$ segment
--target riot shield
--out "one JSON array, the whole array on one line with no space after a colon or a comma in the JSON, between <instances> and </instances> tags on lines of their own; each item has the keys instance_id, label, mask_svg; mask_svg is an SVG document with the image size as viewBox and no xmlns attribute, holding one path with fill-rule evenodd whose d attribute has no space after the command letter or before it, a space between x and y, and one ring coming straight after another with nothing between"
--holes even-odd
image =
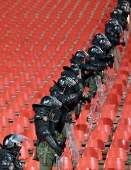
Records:
<instances>
[{"instance_id":1,"label":"riot shield","mask_svg":"<svg viewBox=\"0 0 131 170\"><path fill-rule=\"evenodd\" d=\"M128 43L129 35L129 31L128 30L124 30L124 37L123 38L125 43L127 44Z\"/></svg>"},{"instance_id":2,"label":"riot shield","mask_svg":"<svg viewBox=\"0 0 131 170\"><path fill-rule=\"evenodd\" d=\"M77 161L78 160L80 156L79 157L79 152L77 146L76 139L75 141L74 129L73 125L69 123L65 123L65 125L67 137L68 142L70 150L71 159Z\"/></svg>"},{"instance_id":3,"label":"riot shield","mask_svg":"<svg viewBox=\"0 0 131 170\"><path fill-rule=\"evenodd\" d=\"M59 157L56 153L55 155L56 159L56 164L57 170L63 170L62 165L61 167L62 156Z\"/></svg>"},{"instance_id":4,"label":"riot shield","mask_svg":"<svg viewBox=\"0 0 131 170\"><path fill-rule=\"evenodd\" d=\"M114 54L113 52L114 56L114 69L117 74L117 70L118 71L120 65L121 59L121 57L122 59L121 54L118 48L116 46L114 49Z\"/></svg>"},{"instance_id":5,"label":"riot shield","mask_svg":"<svg viewBox=\"0 0 131 170\"><path fill-rule=\"evenodd\" d=\"M112 79L110 73L108 69L104 69L103 74L104 74L105 84L104 82L105 87L104 90L106 94L106 97L108 95L108 91L111 89L112 83Z\"/></svg>"},{"instance_id":6,"label":"riot shield","mask_svg":"<svg viewBox=\"0 0 131 170\"><path fill-rule=\"evenodd\" d=\"M85 136L85 139L87 142L90 136L91 131L93 124L93 120L97 119L96 118L96 112L97 104L95 99L92 99L92 101L89 109L89 113L87 117L87 122L90 124L88 124Z\"/></svg>"},{"instance_id":7,"label":"riot shield","mask_svg":"<svg viewBox=\"0 0 131 170\"><path fill-rule=\"evenodd\" d=\"M97 79L96 77L96 81L97 89L98 97L97 102L99 107L97 108L99 108L98 111L99 112L101 112L106 98L106 94L104 92L103 85L101 81L101 79Z\"/></svg>"}]
</instances>

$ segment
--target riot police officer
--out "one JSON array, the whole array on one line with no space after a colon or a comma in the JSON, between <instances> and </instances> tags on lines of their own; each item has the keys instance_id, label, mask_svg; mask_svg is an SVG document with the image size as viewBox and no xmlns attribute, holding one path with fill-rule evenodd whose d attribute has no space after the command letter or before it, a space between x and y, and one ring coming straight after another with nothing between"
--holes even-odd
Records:
<instances>
[{"instance_id":1,"label":"riot police officer","mask_svg":"<svg viewBox=\"0 0 131 170\"><path fill-rule=\"evenodd\" d=\"M119 9L123 12L123 17L124 15L125 19L127 19L129 14L130 14L130 5L128 1L124 0L122 0L122 1L118 3L116 8Z\"/></svg>"},{"instance_id":2,"label":"riot police officer","mask_svg":"<svg viewBox=\"0 0 131 170\"><path fill-rule=\"evenodd\" d=\"M14 134L10 134L5 137L3 141L3 145L1 144L2 149L0 149L0 169L3 170L21 170L23 169L21 164L19 160L18 161L18 156L19 158L20 154L19 152L22 146L22 142L26 139L28 139L28 138L22 135L15 133Z\"/></svg>"},{"instance_id":3,"label":"riot police officer","mask_svg":"<svg viewBox=\"0 0 131 170\"><path fill-rule=\"evenodd\" d=\"M57 82L56 81L54 86L50 88L50 92L53 96L57 97L57 99L61 101L64 108L63 107L64 112L68 113L69 115L73 115L72 114L74 110L74 109L79 102L81 98L83 93L81 87L80 89L79 83L76 82L76 81L69 77L64 76L64 77L59 78Z\"/></svg>"},{"instance_id":4,"label":"riot police officer","mask_svg":"<svg viewBox=\"0 0 131 170\"><path fill-rule=\"evenodd\" d=\"M79 53L79 57L82 56L80 57L84 60L78 60L77 62L77 56L74 55L72 59L69 61L74 62L79 64L79 66L84 74L83 74L84 76L83 77L85 81L85 86L90 88L89 89L86 99L88 102L89 103L90 103L92 98L96 95L97 86L96 83L96 78L101 79L101 71L111 64L109 60L113 58L113 55L105 55L101 49L100 47L93 45L95 46L90 47L88 50L89 53L87 54L86 52L82 51L80 56L80 50ZM85 53L86 53L86 55L82 55ZM84 61L85 59L85 62L80 62L83 61ZM103 58L103 62L102 60Z\"/></svg>"},{"instance_id":5,"label":"riot police officer","mask_svg":"<svg viewBox=\"0 0 131 170\"><path fill-rule=\"evenodd\" d=\"M61 109L62 103L55 97L48 95L50 96L44 96L41 101L40 104L33 104L32 106L35 113L34 122L35 122L36 134L38 139L37 150L35 157L36 159L36 156L40 163L40 170L51 170L54 162L55 156L56 153L59 156L61 156L63 150L63 146L64 146L61 141L59 142L56 132L56 125L59 120L61 116Z\"/></svg>"},{"instance_id":6,"label":"riot police officer","mask_svg":"<svg viewBox=\"0 0 131 170\"><path fill-rule=\"evenodd\" d=\"M95 45L100 47L105 54L110 54L112 50L112 45L108 39L105 34L101 33L99 33L95 35L93 40L92 41L92 45ZM89 54L89 51L88 52Z\"/></svg>"},{"instance_id":7,"label":"riot police officer","mask_svg":"<svg viewBox=\"0 0 131 170\"><path fill-rule=\"evenodd\" d=\"M116 19L121 26L123 30L126 30L127 28L127 23L128 25L127 18L124 17L123 14L122 10L118 9L114 9L110 14L110 15L112 19Z\"/></svg>"},{"instance_id":8,"label":"riot police officer","mask_svg":"<svg viewBox=\"0 0 131 170\"><path fill-rule=\"evenodd\" d=\"M112 19L108 21L105 25L105 34L112 45L112 48L115 48L115 46L120 45L125 46L125 42L120 40L121 36L122 36L123 30L122 28L116 19Z\"/></svg>"}]
</instances>

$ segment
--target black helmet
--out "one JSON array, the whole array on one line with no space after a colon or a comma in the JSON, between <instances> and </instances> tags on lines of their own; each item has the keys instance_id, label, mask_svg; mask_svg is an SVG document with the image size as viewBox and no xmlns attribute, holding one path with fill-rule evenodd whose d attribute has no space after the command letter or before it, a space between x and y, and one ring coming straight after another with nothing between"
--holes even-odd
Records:
<instances>
[{"instance_id":1,"label":"black helmet","mask_svg":"<svg viewBox=\"0 0 131 170\"><path fill-rule=\"evenodd\" d=\"M98 33L93 37L96 38L98 40L102 38L107 38L104 33Z\"/></svg>"},{"instance_id":2,"label":"black helmet","mask_svg":"<svg viewBox=\"0 0 131 170\"><path fill-rule=\"evenodd\" d=\"M106 50L110 48L111 46L111 44L109 40L105 38L103 38L99 40L99 43L102 50Z\"/></svg>"},{"instance_id":3,"label":"black helmet","mask_svg":"<svg viewBox=\"0 0 131 170\"><path fill-rule=\"evenodd\" d=\"M79 74L79 70L80 70L79 66L76 64L74 64L69 67L67 66L63 66L64 71L65 70L69 70L73 71L73 74L74 72L77 76Z\"/></svg>"},{"instance_id":4,"label":"black helmet","mask_svg":"<svg viewBox=\"0 0 131 170\"><path fill-rule=\"evenodd\" d=\"M57 84L59 87L66 87L67 86L66 77L62 77L58 79Z\"/></svg>"},{"instance_id":5,"label":"black helmet","mask_svg":"<svg viewBox=\"0 0 131 170\"><path fill-rule=\"evenodd\" d=\"M11 149L16 147L14 146L18 146L16 145L23 142L23 140L28 139L28 138L24 136L17 133L13 133L15 134L10 134L5 137L3 141L3 147L7 149Z\"/></svg>"},{"instance_id":6,"label":"black helmet","mask_svg":"<svg viewBox=\"0 0 131 170\"><path fill-rule=\"evenodd\" d=\"M93 45L92 46L88 48L88 51L89 55L102 54L103 54L103 51L102 50L99 46Z\"/></svg>"},{"instance_id":7,"label":"black helmet","mask_svg":"<svg viewBox=\"0 0 131 170\"><path fill-rule=\"evenodd\" d=\"M61 92L63 91L61 91L57 88L52 88L51 86L50 91L50 95L56 97L56 98L59 97L59 93Z\"/></svg>"},{"instance_id":8,"label":"black helmet","mask_svg":"<svg viewBox=\"0 0 131 170\"><path fill-rule=\"evenodd\" d=\"M88 56L88 54L84 51L78 50L75 54L74 56L78 58L84 57L82 58L84 58Z\"/></svg>"},{"instance_id":9,"label":"black helmet","mask_svg":"<svg viewBox=\"0 0 131 170\"><path fill-rule=\"evenodd\" d=\"M124 12L124 13L129 14L130 14L130 6L128 2L127 1L123 1L119 3L118 2L117 8Z\"/></svg>"},{"instance_id":10,"label":"black helmet","mask_svg":"<svg viewBox=\"0 0 131 170\"><path fill-rule=\"evenodd\" d=\"M112 13L110 13L110 15L113 19L114 16L117 16L122 15L122 11L119 9L114 9Z\"/></svg>"},{"instance_id":11,"label":"black helmet","mask_svg":"<svg viewBox=\"0 0 131 170\"><path fill-rule=\"evenodd\" d=\"M118 21L114 18L112 19L111 19L105 24L108 25L114 25L118 24Z\"/></svg>"},{"instance_id":12,"label":"black helmet","mask_svg":"<svg viewBox=\"0 0 131 170\"><path fill-rule=\"evenodd\" d=\"M118 32L116 33L120 35L118 36L121 36L123 32L123 31L122 27L118 24L119 25L115 25L114 30L115 28L115 32Z\"/></svg>"},{"instance_id":13,"label":"black helmet","mask_svg":"<svg viewBox=\"0 0 131 170\"><path fill-rule=\"evenodd\" d=\"M62 105L62 104L56 97L48 95L49 96L44 96L41 100L40 104L46 106L50 107L54 106L61 107Z\"/></svg>"}]
</instances>

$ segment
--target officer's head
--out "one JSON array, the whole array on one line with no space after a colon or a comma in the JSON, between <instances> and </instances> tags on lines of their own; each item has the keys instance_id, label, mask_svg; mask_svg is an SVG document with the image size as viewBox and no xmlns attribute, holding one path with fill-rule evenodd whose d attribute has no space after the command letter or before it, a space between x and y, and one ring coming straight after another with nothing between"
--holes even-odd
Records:
<instances>
[{"instance_id":1,"label":"officer's head","mask_svg":"<svg viewBox=\"0 0 131 170\"><path fill-rule=\"evenodd\" d=\"M111 44L109 40L107 38L103 38L99 40L99 46L100 46L102 50L106 50L111 48Z\"/></svg>"},{"instance_id":2,"label":"officer's head","mask_svg":"<svg viewBox=\"0 0 131 170\"><path fill-rule=\"evenodd\" d=\"M6 150L7 149L19 152L22 146L22 142L26 139L28 138L24 136L16 133L13 134L10 134L5 137L3 141L3 146Z\"/></svg>"},{"instance_id":3,"label":"officer's head","mask_svg":"<svg viewBox=\"0 0 131 170\"><path fill-rule=\"evenodd\" d=\"M52 89L51 87L50 90L50 95L55 97L58 98L60 94L63 94L62 91L61 91L57 88Z\"/></svg>"},{"instance_id":4,"label":"officer's head","mask_svg":"<svg viewBox=\"0 0 131 170\"><path fill-rule=\"evenodd\" d=\"M64 88L74 86L76 83L76 81L70 77L68 76L69 77L63 76L59 79L58 80L57 85L60 87Z\"/></svg>"},{"instance_id":5,"label":"officer's head","mask_svg":"<svg viewBox=\"0 0 131 170\"><path fill-rule=\"evenodd\" d=\"M130 14L130 7L128 2L127 1L123 1L117 5L117 8L124 12L124 13L129 14Z\"/></svg>"},{"instance_id":6,"label":"officer's head","mask_svg":"<svg viewBox=\"0 0 131 170\"><path fill-rule=\"evenodd\" d=\"M119 23L118 22L114 17L113 19L111 19L107 22L105 26L109 27L107 26L113 26Z\"/></svg>"},{"instance_id":7,"label":"officer's head","mask_svg":"<svg viewBox=\"0 0 131 170\"><path fill-rule=\"evenodd\" d=\"M122 27L118 24L117 25L116 24L114 28L116 33L120 36L122 35L123 31Z\"/></svg>"},{"instance_id":8,"label":"officer's head","mask_svg":"<svg viewBox=\"0 0 131 170\"><path fill-rule=\"evenodd\" d=\"M94 37L95 38L98 40L100 40L102 38L106 38L105 34L101 33L97 33Z\"/></svg>"},{"instance_id":9,"label":"officer's head","mask_svg":"<svg viewBox=\"0 0 131 170\"><path fill-rule=\"evenodd\" d=\"M113 13L110 13L111 18L114 18L116 16L120 17L118 16L122 15L122 11L119 9L115 9L111 12Z\"/></svg>"},{"instance_id":10,"label":"officer's head","mask_svg":"<svg viewBox=\"0 0 131 170\"><path fill-rule=\"evenodd\" d=\"M79 62L83 62L86 57L88 57L88 55L85 51L81 50L78 50L73 56L75 57L73 58L79 60Z\"/></svg>"},{"instance_id":11,"label":"officer's head","mask_svg":"<svg viewBox=\"0 0 131 170\"><path fill-rule=\"evenodd\" d=\"M53 107L53 106L57 107L61 107L62 105L62 104L56 97L49 95L45 96L41 99L40 105L41 105L49 107Z\"/></svg>"},{"instance_id":12,"label":"officer's head","mask_svg":"<svg viewBox=\"0 0 131 170\"><path fill-rule=\"evenodd\" d=\"M78 74L79 76L80 69L78 65L76 64L74 64L69 67L67 66L63 66L63 68L66 72L68 70L70 72L70 75L68 74L67 76L71 77L70 76L71 74L71 76L74 75L73 78L75 76L76 78ZM62 75L63 75L63 74L62 73ZM65 75L65 74L64 73L64 75Z\"/></svg>"},{"instance_id":13,"label":"officer's head","mask_svg":"<svg viewBox=\"0 0 131 170\"><path fill-rule=\"evenodd\" d=\"M62 88L64 88L68 85L66 79L66 77L62 76L64 77L59 78L57 82L57 85Z\"/></svg>"},{"instance_id":14,"label":"officer's head","mask_svg":"<svg viewBox=\"0 0 131 170\"><path fill-rule=\"evenodd\" d=\"M103 51L102 50L99 46L93 45L92 46L88 48L88 52L90 57L97 57L97 55L99 55L103 54Z\"/></svg>"}]
</instances>

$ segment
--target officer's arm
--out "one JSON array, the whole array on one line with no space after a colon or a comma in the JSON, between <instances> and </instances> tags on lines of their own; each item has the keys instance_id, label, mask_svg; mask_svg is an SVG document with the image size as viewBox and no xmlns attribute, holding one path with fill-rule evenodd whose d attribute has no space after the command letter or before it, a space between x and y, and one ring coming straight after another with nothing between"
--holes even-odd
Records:
<instances>
[{"instance_id":1,"label":"officer's arm","mask_svg":"<svg viewBox=\"0 0 131 170\"><path fill-rule=\"evenodd\" d=\"M73 94L67 95L62 99L62 102L64 105L69 104L73 102L79 98L82 94L83 92L81 90L78 92Z\"/></svg>"},{"instance_id":2,"label":"officer's arm","mask_svg":"<svg viewBox=\"0 0 131 170\"><path fill-rule=\"evenodd\" d=\"M85 71L98 71L98 68L95 66L91 66L87 64L81 63L80 68L81 68Z\"/></svg>"},{"instance_id":3,"label":"officer's arm","mask_svg":"<svg viewBox=\"0 0 131 170\"><path fill-rule=\"evenodd\" d=\"M112 55L104 55L100 58L104 60L108 60L113 58L115 57L111 54Z\"/></svg>"}]
</instances>

